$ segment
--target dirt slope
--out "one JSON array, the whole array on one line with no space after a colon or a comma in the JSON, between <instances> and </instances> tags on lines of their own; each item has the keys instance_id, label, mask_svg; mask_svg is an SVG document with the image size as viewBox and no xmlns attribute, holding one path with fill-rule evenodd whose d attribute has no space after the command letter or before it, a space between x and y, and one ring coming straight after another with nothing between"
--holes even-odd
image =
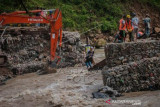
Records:
<instances>
[{"instance_id":1,"label":"dirt slope","mask_svg":"<svg viewBox=\"0 0 160 107\"><path fill-rule=\"evenodd\" d=\"M127 12L128 11L136 13L139 18L140 22L139 28L140 27L142 29L144 28L143 23L142 19L143 20L145 18L146 14L149 14L151 18L151 24L152 28L153 26L155 27L159 27L160 29L160 13L157 9L153 7L148 4L144 4L139 2L138 0L135 0L129 3L125 4L124 5L126 9L125 12L126 10L126 14Z\"/></svg>"}]
</instances>

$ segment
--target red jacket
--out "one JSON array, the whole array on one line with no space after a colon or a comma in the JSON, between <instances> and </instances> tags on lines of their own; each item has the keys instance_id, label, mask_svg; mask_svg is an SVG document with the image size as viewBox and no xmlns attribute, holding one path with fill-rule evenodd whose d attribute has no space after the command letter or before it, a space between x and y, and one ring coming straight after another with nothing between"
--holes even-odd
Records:
<instances>
[{"instance_id":1,"label":"red jacket","mask_svg":"<svg viewBox=\"0 0 160 107\"><path fill-rule=\"evenodd\" d=\"M119 23L120 23L119 28L119 30L126 30L126 26L125 21L124 19L121 19Z\"/></svg>"}]
</instances>

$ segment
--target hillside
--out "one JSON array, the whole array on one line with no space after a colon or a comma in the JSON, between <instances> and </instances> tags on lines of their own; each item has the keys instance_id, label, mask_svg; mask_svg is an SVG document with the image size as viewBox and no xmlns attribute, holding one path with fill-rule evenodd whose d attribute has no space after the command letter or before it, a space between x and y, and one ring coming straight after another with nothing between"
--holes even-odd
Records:
<instances>
[{"instance_id":1,"label":"hillside","mask_svg":"<svg viewBox=\"0 0 160 107\"><path fill-rule=\"evenodd\" d=\"M9 0L0 0L0 67L0 107L82 107L129 107L133 106L150 107L158 107L160 96L160 12L160 0L22 0ZM136 37L132 37L131 27L129 23L125 24L127 28L125 32L119 32L119 21L123 15L126 15L135 13L139 19L139 24L138 35ZM56 11L52 18L50 9L54 9L56 8L62 9L62 14ZM142 20L149 14L151 21L151 30L150 27L150 19ZM19 16L17 11L21 11L20 13L24 13ZM62 27L61 18L63 19L63 29ZM46 23L44 24L36 24L38 23ZM26 10L26 13L22 11Z\"/></svg>"},{"instance_id":2,"label":"hillside","mask_svg":"<svg viewBox=\"0 0 160 107\"><path fill-rule=\"evenodd\" d=\"M150 13L160 10L160 1L158 0L86 0L88 1L80 0L23 0L25 5L29 10L34 9L36 9L36 7L41 7L46 9L55 8L59 8L62 10L63 16L63 24L64 30L79 31L84 32L92 28L96 27L96 30L101 30L104 34L105 32L110 33L114 33L117 28L119 19L120 19L123 14L128 14L131 12L129 11L137 12L142 17L144 17L144 15L140 14L145 12L141 12L141 10L146 9L147 6L151 8L152 9L148 9ZM20 4L19 0L0 0L1 1L0 8L0 12L9 12L17 10L24 10Z\"/></svg>"}]
</instances>

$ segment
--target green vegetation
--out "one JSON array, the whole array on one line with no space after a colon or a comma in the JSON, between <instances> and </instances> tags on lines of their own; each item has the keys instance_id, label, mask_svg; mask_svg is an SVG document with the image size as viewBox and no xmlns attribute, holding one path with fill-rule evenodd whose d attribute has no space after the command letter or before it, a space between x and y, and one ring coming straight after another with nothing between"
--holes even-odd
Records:
<instances>
[{"instance_id":1,"label":"green vegetation","mask_svg":"<svg viewBox=\"0 0 160 107\"><path fill-rule=\"evenodd\" d=\"M59 8L62 10L63 18L63 25L64 29L71 30L77 30L83 32L95 27L98 26L97 29L100 29L101 31L110 33L118 28L118 21L121 17L123 13L123 11L122 11L124 8L122 2L128 2L128 0L22 0L25 2L24 3L29 10L32 9L36 9L37 6L47 9L55 8ZM19 0L0 0L1 1L0 8L0 12L9 12L17 10L24 10L19 2ZM155 6L160 9L160 1L158 0L140 0L140 1L151 4L151 5ZM100 25L103 24L103 26Z\"/></svg>"}]
</instances>

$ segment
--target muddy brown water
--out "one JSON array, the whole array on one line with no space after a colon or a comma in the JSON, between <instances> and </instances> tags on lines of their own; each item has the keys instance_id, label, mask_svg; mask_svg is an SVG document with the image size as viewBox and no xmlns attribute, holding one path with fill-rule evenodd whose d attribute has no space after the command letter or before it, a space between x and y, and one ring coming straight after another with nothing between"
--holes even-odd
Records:
<instances>
[{"instance_id":1,"label":"muddy brown water","mask_svg":"<svg viewBox=\"0 0 160 107\"><path fill-rule=\"evenodd\" d=\"M116 107L133 107L133 105L131 104L115 104L113 103L109 104L104 101L109 100L107 99L94 99L90 98L92 97L91 93L97 91L100 87L104 87L103 86L101 71L97 71L89 72L87 71L86 67L77 67L71 68L73 67L69 68L66 68L60 69L59 68L57 73L45 75L40 76L35 73L33 73L17 76L17 77L7 81L6 85L0 86L0 107L52 107L56 106L58 107L62 106L67 107L109 107L107 106ZM116 98L118 99L116 100L140 100L142 104L137 106L149 107L159 107L160 91L146 91L144 92L140 92L124 93L124 96ZM99 60L104 58L104 55L103 50L105 49L100 49L95 51L95 55L96 61L100 61Z\"/></svg>"}]
</instances>

